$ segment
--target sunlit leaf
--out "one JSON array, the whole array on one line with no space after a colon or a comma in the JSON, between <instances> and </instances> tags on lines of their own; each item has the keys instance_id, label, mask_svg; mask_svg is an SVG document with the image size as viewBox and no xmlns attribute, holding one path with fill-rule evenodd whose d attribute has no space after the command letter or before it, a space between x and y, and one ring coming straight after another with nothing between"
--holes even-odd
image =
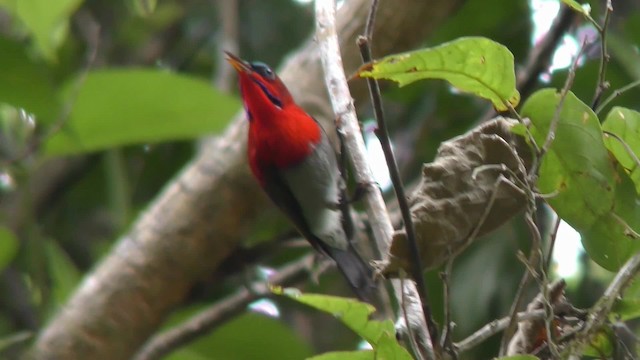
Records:
<instances>
[{"instance_id":1,"label":"sunlit leaf","mask_svg":"<svg viewBox=\"0 0 640 360\"><path fill-rule=\"evenodd\" d=\"M521 98L515 86L514 58L510 51L504 46L489 39L480 37L469 37L459 39L433 48L423 49L406 53L387 56L360 71L358 76L394 80L401 86L423 79L440 79L448 81L454 86L462 91L471 93L491 101L496 109L503 111L508 109L507 103L516 106Z\"/></svg>"},{"instance_id":2,"label":"sunlit leaf","mask_svg":"<svg viewBox=\"0 0 640 360\"><path fill-rule=\"evenodd\" d=\"M50 60L54 60L56 50L62 43L66 37L68 32L69 18L81 4L83 0L0 0L0 6L4 7L22 22L32 35L35 45L45 57Z\"/></svg>"},{"instance_id":3,"label":"sunlit leaf","mask_svg":"<svg viewBox=\"0 0 640 360\"><path fill-rule=\"evenodd\" d=\"M640 194L640 166L638 162L640 157L640 113L630 109L619 107L614 107L609 113L603 123L603 129L618 136L624 143L611 136L605 135L605 144L609 150L613 153L617 160L628 172L635 185L636 191Z\"/></svg>"},{"instance_id":4,"label":"sunlit leaf","mask_svg":"<svg viewBox=\"0 0 640 360\"><path fill-rule=\"evenodd\" d=\"M75 99L70 99L73 105L72 111L63 128L44 144L44 152L49 155L62 155L94 151L123 145L149 143L171 140L194 138L221 130L229 121L230 117L241 107L238 100L215 90L205 81L171 73L153 70L105 70L89 73Z\"/></svg>"},{"instance_id":5,"label":"sunlit leaf","mask_svg":"<svg viewBox=\"0 0 640 360\"><path fill-rule=\"evenodd\" d=\"M412 360L412 357L406 349L400 345L396 339L386 332L380 339L375 349L376 353L376 359L403 360Z\"/></svg>"},{"instance_id":6,"label":"sunlit leaf","mask_svg":"<svg viewBox=\"0 0 640 360\"><path fill-rule=\"evenodd\" d=\"M395 334L394 324L389 320L381 321L370 320L369 317L375 310L373 306L353 299L343 298L334 296L313 294L300 294L296 289L286 289L283 291L277 289L273 292L290 297L296 301L333 315L344 324L366 340L375 348L381 338L386 335L391 335Z\"/></svg>"},{"instance_id":7,"label":"sunlit leaf","mask_svg":"<svg viewBox=\"0 0 640 360\"><path fill-rule=\"evenodd\" d=\"M585 16L590 16L590 11L581 5L581 4L574 0L561 0L562 2L563 3L573 9L573 10L582 14Z\"/></svg>"}]
</instances>

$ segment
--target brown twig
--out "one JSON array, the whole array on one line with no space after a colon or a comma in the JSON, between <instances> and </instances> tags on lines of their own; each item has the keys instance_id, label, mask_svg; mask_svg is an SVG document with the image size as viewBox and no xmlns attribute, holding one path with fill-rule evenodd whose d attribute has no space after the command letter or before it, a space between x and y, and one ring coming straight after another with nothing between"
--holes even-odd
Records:
<instances>
[{"instance_id":1,"label":"brown twig","mask_svg":"<svg viewBox=\"0 0 640 360\"><path fill-rule=\"evenodd\" d=\"M386 123L379 85L375 78L366 78L377 124L376 134L380 142L389 171L390 176L404 223L409 249L408 253L412 255L411 268L411 276L416 283L426 321L432 342L438 352L438 330L433 319L428 299L428 293L424 281L422 270L423 268L416 239L415 230L403 183L393 151ZM371 62L372 58L370 44L377 5L377 0L373 0L365 31L365 35L358 38L357 42L364 65Z\"/></svg>"},{"instance_id":2,"label":"brown twig","mask_svg":"<svg viewBox=\"0 0 640 360\"><path fill-rule=\"evenodd\" d=\"M314 259L314 255L310 254L283 267L270 277L267 282L261 281L256 281L248 287L243 288L230 295L183 323L171 329L152 338L133 359L138 360L148 360L159 359L179 348L208 333L213 329L226 322L245 310L248 305L258 299L271 296L270 285L286 286L298 282L307 278L309 270Z\"/></svg>"},{"instance_id":3,"label":"brown twig","mask_svg":"<svg viewBox=\"0 0 640 360\"><path fill-rule=\"evenodd\" d=\"M334 112L340 121L338 131L342 133L357 183L366 184L375 184L366 156L366 152L358 120L356 116L343 67L335 26L335 1L331 0L316 1L316 18L317 26L316 37L321 50L321 56L326 82ZM366 193L364 200L369 221L372 226L373 237L380 253L387 254L390 245L393 229L382 195L378 188ZM419 302L410 301L406 304L408 312L414 321L407 321L407 326L412 328L412 332L418 339L417 343L427 351L426 358L433 359L433 346L428 331L423 312ZM408 281L392 280L396 302L400 304L405 293L409 299L420 299L414 282Z\"/></svg>"},{"instance_id":4,"label":"brown twig","mask_svg":"<svg viewBox=\"0 0 640 360\"><path fill-rule=\"evenodd\" d=\"M601 44L600 64L599 69L598 82L592 102L591 108L595 110L597 107L603 93L609 88L609 84L606 80L606 75L607 65L609 61L609 55L607 49L607 32L613 8L611 0L607 0L606 5L606 9L604 23L598 30L600 34Z\"/></svg>"}]
</instances>

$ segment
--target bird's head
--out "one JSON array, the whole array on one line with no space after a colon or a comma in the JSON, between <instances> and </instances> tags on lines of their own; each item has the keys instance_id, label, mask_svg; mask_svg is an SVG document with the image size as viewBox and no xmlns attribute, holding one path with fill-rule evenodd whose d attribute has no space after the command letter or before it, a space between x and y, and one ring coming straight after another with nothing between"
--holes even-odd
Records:
<instances>
[{"instance_id":1,"label":"bird's head","mask_svg":"<svg viewBox=\"0 0 640 360\"><path fill-rule=\"evenodd\" d=\"M241 93L250 121L255 113L264 114L270 113L275 115L293 103L293 99L285 85L269 66L260 62L248 62L228 52L225 52L227 61L232 65L239 75Z\"/></svg>"}]
</instances>

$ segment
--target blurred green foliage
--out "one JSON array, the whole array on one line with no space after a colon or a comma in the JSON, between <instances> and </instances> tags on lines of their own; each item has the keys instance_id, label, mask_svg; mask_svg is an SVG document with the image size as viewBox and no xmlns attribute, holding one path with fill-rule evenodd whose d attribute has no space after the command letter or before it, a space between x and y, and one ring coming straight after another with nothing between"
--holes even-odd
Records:
<instances>
[{"instance_id":1,"label":"blurred green foliage","mask_svg":"<svg viewBox=\"0 0 640 360\"><path fill-rule=\"evenodd\" d=\"M239 107L239 101L210 87L220 56L221 23L218 8L209 1L160 1L0 0L0 233L0 356L16 356L22 343L40 329L53 312L59 310L82 277L107 253L115 240L192 156L200 136L219 134ZM170 359L297 359L330 350L355 350L358 338L329 316L317 314L290 301L275 301L282 315L279 320L248 312L172 355ZM491 105L468 94L456 94L445 82L421 82L402 88L384 86L385 103L395 148L407 183L418 177L422 163L430 161L440 143L473 127ZM451 281L451 309L455 341L463 338L490 320L506 315L524 267L516 257L518 250L527 252L529 233L519 218L471 246L455 263ZM239 0L239 45L242 56L275 65L310 36L313 26L313 6L288 0L259 1ZM531 9L526 1L470 0L424 44L431 47L463 36L484 36L506 46L514 56L517 70L524 65L531 48ZM640 63L637 47L640 42L640 9L632 0L617 3L609 33L611 59L606 76L613 90L640 79ZM568 295L583 306L591 305L611 276L585 257L586 272L578 275ZM572 91L583 104L590 105L598 75L598 51L589 52L576 76ZM244 283L237 273L213 285L207 283L186 302L200 310ZM640 89L635 88L616 98L598 114L600 121L615 113L614 105L639 110ZM436 271L427 274L435 318L443 320L442 283ZM636 283L616 310L624 319L640 315ZM493 338L462 358L474 359L489 358L496 353L497 339ZM343 285L333 273L306 288L324 293ZM272 217L253 231L257 239L274 233ZM624 183L613 199L634 199L633 183ZM549 86L562 87L568 73L564 69L553 74ZM274 258L278 264L300 255L294 250ZM372 113L368 104L356 104L364 117ZM598 2L592 1L592 17L601 19ZM539 218L548 231L549 215L542 211ZM612 141L606 145L618 157L621 150ZM280 218L275 230L288 231ZM605 123L604 128L615 132L616 126ZM630 171L631 162L619 160ZM577 32L582 22L571 29Z\"/></svg>"}]
</instances>

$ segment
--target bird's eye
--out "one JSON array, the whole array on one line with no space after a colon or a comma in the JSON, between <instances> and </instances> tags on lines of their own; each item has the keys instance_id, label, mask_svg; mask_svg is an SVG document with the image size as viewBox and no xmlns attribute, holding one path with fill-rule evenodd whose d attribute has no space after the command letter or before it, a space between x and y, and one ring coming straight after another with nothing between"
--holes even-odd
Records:
<instances>
[{"instance_id":1,"label":"bird's eye","mask_svg":"<svg viewBox=\"0 0 640 360\"><path fill-rule=\"evenodd\" d=\"M275 74L271 68L267 65L263 63L257 62L251 63L251 65L253 70L263 77L270 80L274 80L275 78Z\"/></svg>"}]
</instances>

